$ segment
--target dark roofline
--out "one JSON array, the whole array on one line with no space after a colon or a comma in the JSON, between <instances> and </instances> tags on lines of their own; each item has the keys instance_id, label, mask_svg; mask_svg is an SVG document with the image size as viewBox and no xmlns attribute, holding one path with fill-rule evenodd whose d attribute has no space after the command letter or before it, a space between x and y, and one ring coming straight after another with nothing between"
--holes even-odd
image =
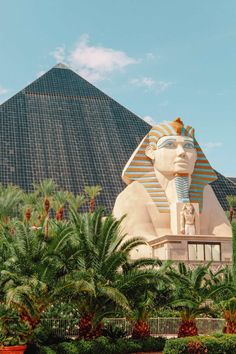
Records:
<instances>
[{"instance_id":1,"label":"dark roofline","mask_svg":"<svg viewBox=\"0 0 236 354\"><path fill-rule=\"evenodd\" d=\"M229 181L230 179L230 182L234 183L236 186L236 177L226 177Z\"/></svg>"}]
</instances>

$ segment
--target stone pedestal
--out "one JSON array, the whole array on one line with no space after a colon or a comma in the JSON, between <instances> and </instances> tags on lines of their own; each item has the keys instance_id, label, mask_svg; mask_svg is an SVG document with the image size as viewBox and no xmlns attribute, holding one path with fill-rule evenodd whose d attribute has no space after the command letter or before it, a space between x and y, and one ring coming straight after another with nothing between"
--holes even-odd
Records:
<instances>
[{"instance_id":1,"label":"stone pedestal","mask_svg":"<svg viewBox=\"0 0 236 354\"><path fill-rule=\"evenodd\" d=\"M193 259L189 253L189 245L197 245L205 250L206 248L211 249L216 244L220 251L220 256L218 260L216 256L211 262L213 264L221 266L225 264L230 264L232 261L232 247L231 245L232 241L231 237L218 236L212 235L203 235L189 236L187 237L183 235L177 234L175 235L166 235L155 239L149 242L149 246L152 248L152 258L158 258L163 261L170 259L174 261L187 263L194 264L207 263L211 260L209 258L208 260L209 254L204 254L203 259ZM213 259L214 255L212 251Z\"/></svg>"}]
</instances>

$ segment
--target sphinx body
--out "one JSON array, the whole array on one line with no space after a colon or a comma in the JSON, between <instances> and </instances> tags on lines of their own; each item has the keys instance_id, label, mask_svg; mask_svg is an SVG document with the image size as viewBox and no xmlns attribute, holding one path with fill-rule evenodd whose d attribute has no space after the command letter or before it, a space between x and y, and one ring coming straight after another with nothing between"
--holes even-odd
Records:
<instances>
[{"instance_id":1,"label":"sphinx body","mask_svg":"<svg viewBox=\"0 0 236 354\"><path fill-rule=\"evenodd\" d=\"M122 177L128 186L117 197L113 211L114 217L119 218L126 214L123 224L123 231L131 236L143 236L148 242L160 236L176 234L173 230L173 222L178 204L192 203L199 211L199 224L198 234L227 237L231 236L231 226L209 183L217 178L215 173L197 142L194 136L194 129L189 126L185 127L179 118L172 122L165 122L153 127L134 152L124 169Z\"/></svg>"},{"instance_id":2,"label":"sphinx body","mask_svg":"<svg viewBox=\"0 0 236 354\"><path fill-rule=\"evenodd\" d=\"M116 200L113 212L114 216L119 219L126 213L126 217L123 222L124 233L134 236L144 236L148 242L159 236L168 235L172 234L170 217L171 219L171 213L161 213L156 207L150 196L140 182L134 182L126 187L124 191L120 193ZM200 214L200 235L204 235L231 236L231 227L226 216L224 211L216 198L215 194L210 186L205 186L203 193L203 204L202 211Z\"/></svg>"}]
</instances>

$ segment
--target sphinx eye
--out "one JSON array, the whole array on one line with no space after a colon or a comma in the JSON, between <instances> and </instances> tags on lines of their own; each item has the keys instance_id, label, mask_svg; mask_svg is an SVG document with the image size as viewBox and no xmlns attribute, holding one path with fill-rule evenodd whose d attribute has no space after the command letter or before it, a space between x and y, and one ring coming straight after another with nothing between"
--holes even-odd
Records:
<instances>
[{"instance_id":1,"label":"sphinx eye","mask_svg":"<svg viewBox=\"0 0 236 354\"><path fill-rule=\"evenodd\" d=\"M167 140L158 145L156 146L160 149L161 148L167 148L172 149L176 148L176 144L175 140L171 141L173 140Z\"/></svg>"},{"instance_id":2,"label":"sphinx eye","mask_svg":"<svg viewBox=\"0 0 236 354\"><path fill-rule=\"evenodd\" d=\"M184 144L184 148L189 149L194 149L194 144L191 142L187 142Z\"/></svg>"},{"instance_id":3,"label":"sphinx eye","mask_svg":"<svg viewBox=\"0 0 236 354\"><path fill-rule=\"evenodd\" d=\"M164 143L162 147L172 148L176 147L175 146L174 142L170 141L168 141Z\"/></svg>"}]
</instances>

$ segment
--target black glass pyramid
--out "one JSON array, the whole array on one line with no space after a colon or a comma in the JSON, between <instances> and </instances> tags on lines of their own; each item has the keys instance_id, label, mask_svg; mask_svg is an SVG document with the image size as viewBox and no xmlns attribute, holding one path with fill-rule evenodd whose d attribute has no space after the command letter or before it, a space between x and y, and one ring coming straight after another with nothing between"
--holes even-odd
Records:
<instances>
[{"instance_id":1,"label":"black glass pyramid","mask_svg":"<svg viewBox=\"0 0 236 354\"><path fill-rule=\"evenodd\" d=\"M75 193L81 192L86 185L101 185L103 189L99 202L109 211L113 208L115 199L125 186L121 179L121 173L127 161L132 153L144 136L150 129L150 125L112 99L71 70L62 65L57 65L41 77L0 106L0 118L1 122L0 137L0 182L16 184L26 190L31 190L32 183L48 178L53 178L60 187ZM229 194L236 194L236 186L227 179L220 175L219 180L214 183L213 187L222 205L226 208L225 196Z\"/></svg>"}]
</instances>

